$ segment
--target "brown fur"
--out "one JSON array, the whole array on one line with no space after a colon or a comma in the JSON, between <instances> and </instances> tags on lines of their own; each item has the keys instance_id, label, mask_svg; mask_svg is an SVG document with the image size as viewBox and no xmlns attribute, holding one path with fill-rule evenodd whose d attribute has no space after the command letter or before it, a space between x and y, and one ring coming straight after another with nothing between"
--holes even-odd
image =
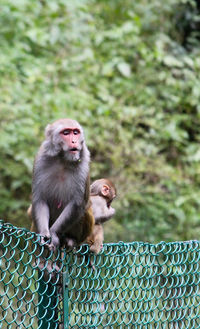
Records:
<instances>
[{"instance_id":1,"label":"brown fur","mask_svg":"<svg viewBox=\"0 0 200 329\"><path fill-rule=\"evenodd\" d=\"M92 232L89 237L88 237L86 241L89 245L90 247L90 251L95 252L93 253L98 254L101 250L103 246L104 237L104 233L103 226L100 224L95 224Z\"/></svg>"}]
</instances>

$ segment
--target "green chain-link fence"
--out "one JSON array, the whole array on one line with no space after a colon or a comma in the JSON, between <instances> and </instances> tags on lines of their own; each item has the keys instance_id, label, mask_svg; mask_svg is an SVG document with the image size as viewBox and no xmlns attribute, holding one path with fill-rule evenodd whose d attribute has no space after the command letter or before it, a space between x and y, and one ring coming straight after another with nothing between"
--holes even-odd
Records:
<instances>
[{"instance_id":1,"label":"green chain-link fence","mask_svg":"<svg viewBox=\"0 0 200 329\"><path fill-rule=\"evenodd\" d=\"M100 254L96 256L89 254L87 245L77 250L69 252L65 250L48 254L44 245L41 245L39 236L24 229L18 229L1 221L0 228L0 328L39 328L43 329L80 328L110 328L159 329L163 328L184 329L200 328L200 242L196 241L168 243L162 242L156 245L140 242L128 243L106 244Z\"/></svg>"}]
</instances>

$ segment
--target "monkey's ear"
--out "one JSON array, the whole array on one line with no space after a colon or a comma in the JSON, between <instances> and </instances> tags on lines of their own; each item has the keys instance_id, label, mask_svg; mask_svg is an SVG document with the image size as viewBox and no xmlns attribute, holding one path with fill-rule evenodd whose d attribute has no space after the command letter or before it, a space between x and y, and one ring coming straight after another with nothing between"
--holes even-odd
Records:
<instances>
[{"instance_id":1,"label":"monkey's ear","mask_svg":"<svg viewBox=\"0 0 200 329\"><path fill-rule=\"evenodd\" d=\"M51 130L52 126L51 124L48 124L45 129L45 135L48 139L49 138L52 132L52 128Z\"/></svg>"},{"instance_id":2,"label":"monkey's ear","mask_svg":"<svg viewBox=\"0 0 200 329\"><path fill-rule=\"evenodd\" d=\"M61 150L61 146L59 142L59 141L55 140L57 139L57 136L54 136L54 126L52 124L48 124L45 129L45 136L46 138L44 142L43 143L44 149L46 154L50 156L56 156Z\"/></svg>"},{"instance_id":3,"label":"monkey's ear","mask_svg":"<svg viewBox=\"0 0 200 329\"><path fill-rule=\"evenodd\" d=\"M104 184L102 187L101 192L103 196L107 196L109 193L110 188L109 187L108 185Z\"/></svg>"}]
</instances>

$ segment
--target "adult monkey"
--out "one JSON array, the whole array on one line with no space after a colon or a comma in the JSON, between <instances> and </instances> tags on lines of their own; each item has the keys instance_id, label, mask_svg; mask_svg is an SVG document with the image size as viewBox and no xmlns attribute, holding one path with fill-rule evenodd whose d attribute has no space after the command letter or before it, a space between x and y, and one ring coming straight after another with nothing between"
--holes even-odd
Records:
<instances>
[{"instance_id":1,"label":"adult monkey","mask_svg":"<svg viewBox=\"0 0 200 329\"><path fill-rule=\"evenodd\" d=\"M42 241L46 241L51 238L51 243L48 245L49 249L54 249L64 244L71 243L71 238L68 242L67 234L73 226L77 224L76 229L77 239L79 243L84 241L91 233L94 225L94 219L91 208L89 197L90 192L89 171L90 154L84 139L83 129L77 121L70 119L60 119L51 124L47 125L45 132L46 137L39 150L34 163L32 189L32 208L30 211L33 222L31 230L36 232L42 235Z\"/></svg>"}]
</instances>

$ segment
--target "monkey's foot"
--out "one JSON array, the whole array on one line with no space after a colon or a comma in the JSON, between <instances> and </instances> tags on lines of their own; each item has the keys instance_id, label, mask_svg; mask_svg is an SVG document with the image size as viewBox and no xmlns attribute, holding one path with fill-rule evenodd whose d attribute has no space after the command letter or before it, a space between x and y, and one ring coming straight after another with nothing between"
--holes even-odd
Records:
<instances>
[{"instance_id":1,"label":"monkey's foot","mask_svg":"<svg viewBox=\"0 0 200 329\"><path fill-rule=\"evenodd\" d=\"M99 254L103 247L103 244L98 245L100 244L92 244L90 247L90 251L97 255L98 254Z\"/></svg>"}]
</instances>

